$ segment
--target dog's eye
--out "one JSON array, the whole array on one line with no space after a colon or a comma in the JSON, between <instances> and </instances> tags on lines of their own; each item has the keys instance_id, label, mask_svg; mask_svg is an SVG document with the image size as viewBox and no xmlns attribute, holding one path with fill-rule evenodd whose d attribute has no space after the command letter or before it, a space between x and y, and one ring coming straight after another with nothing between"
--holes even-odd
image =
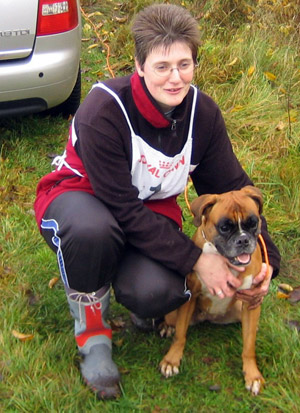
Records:
<instances>
[{"instance_id":1,"label":"dog's eye","mask_svg":"<svg viewBox=\"0 0 300 413\"><path fill-rule=\"evenodd\" d=\"M226 222L221 222L218 227L219 228L219 232L222 233L226 233L230 232L233 228L234 225L233 224L231 221L224 221Z\"/></svg>"},{"instance_id":2,"label":"dog's eye","mask_svg":"<svg viewBox=\"0 0 300 413\"><path fill-rule=\"evenodd\" d=\"M245 223L244 225L245 229L251 229L253 230L257 228L258 226L258 219L255 217L250 217Z\"/></svg>"},{"instance_id":3,"label":"dog's eye","mask_svg":"<svg viewBox=\"0 0 300 413\"><path fill-rule=\"evenodd\" d=\"M229 224L224 224L226 225L222 225L220 228L220 229L222 232L226 232L230 231L231 227Z\"/></svg>"}]
</instances>

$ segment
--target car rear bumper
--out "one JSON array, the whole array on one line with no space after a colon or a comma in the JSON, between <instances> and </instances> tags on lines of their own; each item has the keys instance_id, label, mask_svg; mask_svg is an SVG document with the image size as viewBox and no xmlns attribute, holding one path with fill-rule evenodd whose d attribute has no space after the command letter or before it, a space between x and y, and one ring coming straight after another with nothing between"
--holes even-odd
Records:
<instances>
[{"instance_id":1,"label":"car rear bumper","mask_svg":"<svg viewBox=\"0 0 300 413\"><path fill-rule=\"evenodd\" d=\"M36 107L36 102L44 102L41 106L48 108L54 107L65 101L70 95L73 89L78 75L78 71L80 60L80 28L78 27L71 31L49 36L37 37L33 53L28 58L12 61L0 62L0 102L2 102L0 109L0 117L2 108L2 113L9 115L10 108L14 108L14 114L16 114L17 108L27 104L32 104ZM4 102L8 102L6 106Z\"/></svg>"},{"instance_id":2,"label":"car rear bumper","mask_svg":"<svg viewBox=\"0 0 300 413\"><path fill-rule=\"evenodd\" d=\"M7 102L0 102L0 118L4 118L9 116L28 115L34 113L42 112L48 108L46 101L40 98L29 98L27 99L15 100Z\"/></svg>"}]
</instances>

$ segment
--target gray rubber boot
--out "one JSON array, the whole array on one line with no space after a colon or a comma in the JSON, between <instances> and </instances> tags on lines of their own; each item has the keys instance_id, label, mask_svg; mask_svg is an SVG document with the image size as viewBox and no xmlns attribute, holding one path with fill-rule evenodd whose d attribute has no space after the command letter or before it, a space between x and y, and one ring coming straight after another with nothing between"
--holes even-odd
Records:
<instances>
[{"instance_id":1,"label":"gray rubber boot","mask_svg":"<svg viewBox=\"0 0 300 413\"><path fill-rule=\"evenodd\" d=\"M112 332L110 327L105 320L109 306L110 295L110 291L108 287L105 287L93 293L81 293L70 288L66 288L68 302L70 307L70 311L75 321L75 337L79 351L82 357L80 365L82 376L87 385L95 392L100 399L112 399L120 396L120 387L119 389L120 375L118 369L112 358Z\"/></svg>"}]
</instances>

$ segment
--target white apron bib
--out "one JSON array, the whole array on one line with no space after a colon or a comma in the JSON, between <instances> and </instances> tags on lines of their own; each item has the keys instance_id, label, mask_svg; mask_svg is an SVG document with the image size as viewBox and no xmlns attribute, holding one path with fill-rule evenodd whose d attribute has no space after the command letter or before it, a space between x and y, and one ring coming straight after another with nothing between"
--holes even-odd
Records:
<instances>
[{"instance_id":1,"label":"white apron bib","mask_svg":"<svg viewBox=\"0 0 300 413\"><path fill-rule=\"evenodd\" d=\"M135 134L124 105L116 93L103 84L99 83L93 87L100 87L109 93L116 99L122 110L131 132L132 148L132 165L131 169L132 183L139 191L139 198L143 200L151 200L168 198L180 194L184 189L188 179L189 173L195 169L196 165L190 165L193 139L192 134L196 101L197 97L197 89L193 86L194 92L190 120L188 135L185 145L180 153L172 157L167 156L152 147L148 144L139 136Z\"/></svg>"}]
</instances>

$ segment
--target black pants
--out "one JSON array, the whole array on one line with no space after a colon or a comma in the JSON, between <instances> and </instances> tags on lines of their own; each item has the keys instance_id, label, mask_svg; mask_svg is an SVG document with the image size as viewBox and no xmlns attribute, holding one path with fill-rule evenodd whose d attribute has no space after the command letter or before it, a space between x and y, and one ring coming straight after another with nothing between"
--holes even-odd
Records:
<instances>
[{"instance_id":1,"label":"black pants","mask_svg":"<svg viewBox=\"0 0 300 413\"><path fill-rule=\"evenodd\" d=\"M142 254L126 242L126 237L115 219L105 205L92 195L84 192L75 191L65 193L57 197L49 206L42 221L42 234L50 248L56 252L61 276L65 285L82 292L89 292L96 291L105 285L112 284L115 292L116 300L141 317L159 317L175 309L189 299L191 293L187 290L184 277Z\"/></svg>"}]
</instances>

